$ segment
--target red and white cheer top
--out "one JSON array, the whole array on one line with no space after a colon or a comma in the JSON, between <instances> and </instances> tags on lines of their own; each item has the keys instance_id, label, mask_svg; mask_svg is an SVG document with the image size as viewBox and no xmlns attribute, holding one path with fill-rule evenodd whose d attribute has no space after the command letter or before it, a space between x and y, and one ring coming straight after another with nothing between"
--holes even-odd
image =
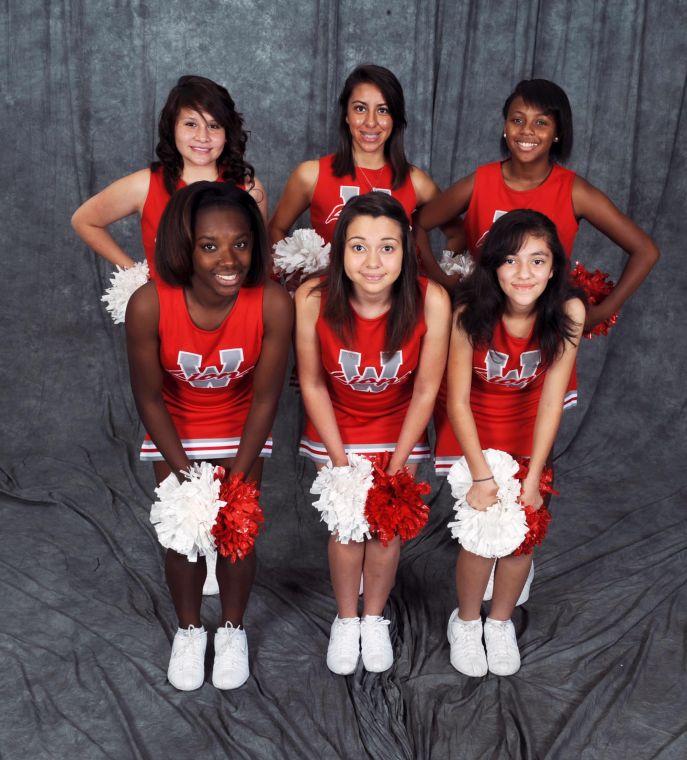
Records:
<instances>
[{"instance_id":1,"label":"red and white cheer top","mask_svg":"<svg viewBox=\"0 0 687 760\"><path fill-rule=\"evenodd\" d=\"M543 183L535 188L523 191L511 189L504 181L502 171L502 162L494 162L477 167L474 177L474 184L470 202L465 217L465 226L468 248L473 257L477 255L484 238L494 221L509 211L526 208L545 214L555 225L566 255L570 259L579 225L574 213L572 198L572 188L576 173L553 163L549 176Z\"/></svg>"},{"instance_id":2,"label":"red and white cheer top","mask_svg":"<svg viewBox=\"0 0 687 760\"><path fill-rule=\"evenodd\" d=\"M474 350L470 400L470 404L482 449L494 448L519 456L531 457L534 427L547 368L543 366L539 345L534 336L534 327L527 338L516 338L508 333L501 319L495 327L490 349L478 348ZM463 453L454 433L446 412L446 383L440 389L441 402L436 405L434 418L436 431L435 468L438 475L445 475L453 464Z\"/></svg>"},{"instance_id":3,"label":"red and white cheer top","mask_svg":"<svg viewBox=\"0 0 687 760\"><path fill-rule=\"evenodd\" d=\"M316 325L326 382L341 437L346 451L366 455L373 455L379 452L394 451L413 392L415 372L418 364L423 338L427 330L424 317L424 301L427 285L426 278L419 278L422 300L418 308L418 321L411 335L395 353L385 356L383 351L386 335L388 312L373 319L366 319L355 313L355 338L345 345L323 317L326 292L321 290L320 313ZM299 453L318 462L327 462L329 456L313 423L308 418L300 443ZM425 434L412 450L408 462L416 462L429 458L429 447Z\"/></svg>"},{"instance_id":4,"label":"red and white cheer top","mask_svg":"<svg viewBox=\"0 0 687 760\"><path fill-rule=\"evenodd\" d=\"M332 165L334 154L319 158L319 173L311 201L310 209L311 223L316 232L327 242L331 243L334 233L335 225L346 202L352 197L374 191L381 191L393 196L400 202L410 220L416 206L416 195L409 173L404 183L398 189L392 189L392 167L386 163L381 169L372 169L356 167L356 175L355 180L350 174L339 177L333 176Z\"/></svg>"},{"instance_id":5,"label":"red and white cheer top","mask_svg":"<svg viewBox=\"0 0 687 760\"><path fill-rule=\"evenodd\" d=\"M158 280L156 284L159 301L160 362L164 370L162 393L164 402L188 457L192 459L214 459L235 456L253 397L253 371L261 353L263 334L263 287L242 287L231 310L221 325L213 330L201 329L193 323L188 311L183 288L170 286ZM164 458L147 434L141 448L141 460L160 460ZM259 456L270 456L272 443L269 438Z\"/></svg>"}]
</instances>

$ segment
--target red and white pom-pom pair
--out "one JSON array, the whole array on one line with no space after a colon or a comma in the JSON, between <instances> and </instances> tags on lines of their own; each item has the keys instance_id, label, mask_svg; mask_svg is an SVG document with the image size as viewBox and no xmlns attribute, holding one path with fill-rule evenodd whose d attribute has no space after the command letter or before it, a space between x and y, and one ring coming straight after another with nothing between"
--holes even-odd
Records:
<instances>
[{"instance_id":1,"label":"red and white pom-pom pair","mask_svg":"<svg viewBox=\"0 0 687 760\"><path fill-rule=\"evenodd\" d=\"M195 463L187 470L181 483L172 472L155 490L158 500L152 505L150 518L156 530L160 543L165 547L187 556L190 561L195 562L198 556L205 556L216 551L233 562L244 558L253 550L259 524L264 518L258 502L259 492L254 484L245 482L241 474L236 474L227 479L224 468L203 462Z\"/></svg>"},{"instance_id":2,"label":"red and white pom-pom pair","mask_svg":"<svg viewBox=\"0 0 687 760\"><path fill-rule=\"evenodd\" d=\"M496 503L484 511L474 509L467 503L467 494L472 485L472 477L464 457L460 458L449 471L448 478L456 502L454 506L456 519L448 524L453 536L468 550L475 554L491 558L532 553L533 547L544 539L551 517L545 505L536 511L532 506L520 504L521 484L527 473L527 459L516 460L508 454L499 450L487 449L484 454L498 488ZM545 467L540 483L540 493L556 493L552 488L552 470Z\"/></svg>"},{"instance_id":3,"label":"red and white pom-pom pair","mask_svg":"<svg viewBox=\"0 0 687 760\"><path fill-rule=\"evenodd\" d=\"M373 461L354 454L349 454L349 466L332 468L331 463L320 470L311 489L311 493L320 494L320 499L313 504L320 512L330 531L342 544L351 541L362 541L373 536L386 545L397 535L404 541L416 537L427 522L429 511L421 496L430 492L428 483L416 482L406 467L391 475L385 473L390 457L387 453L377 455Z\"/></svg>"}]
</instances>

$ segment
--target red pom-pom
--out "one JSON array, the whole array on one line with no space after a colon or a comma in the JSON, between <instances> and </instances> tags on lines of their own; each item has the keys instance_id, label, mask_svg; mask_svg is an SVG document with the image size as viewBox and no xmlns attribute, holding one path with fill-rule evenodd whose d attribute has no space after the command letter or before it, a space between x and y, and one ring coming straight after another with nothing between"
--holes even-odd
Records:
<instances>
[{"instance_id":1,"label":"red pom-pom","mask_svg":"<svg viewBox=\"0 0 687 760\"><path fill-rule=\"evenodd\" d=\"M609 279L609 275L597 269L590 273L579 261L570 274L573 284L583 290L587 296L589 305L595 305L601 303L605 298L615 287L613 281ZM597 325L590 331L584 333L584 337L590 339L595 335L607 335L610 328L616 324L618 317L618 311Z\"/></svg>"},{"instance_id":2,"label":"red pom-pom","mask_svg":"<svg viewBox=\"0 0 687 760\"><path fill-rule=\"evenodd\" d=\"M219 499L227 503L219 509L215 523L211 531L216 543L217 550L222 556L230 558L232 563L244 558L253 550L260 523L264 520L263 514L258 502L259 492L254 484L244 481L242 474L235 474L221 483Z\"/></svg>"},{"instance_id":3,"label":"red pom-pom","mask_svg":"<svg viewBox=\"0 0 687 760\"><path fill-rule=\"evenodd\" d=\"M529 504L523 506L528 527L528 531L521 545L513 553L515 557L524 554L531 554L535 545L540 544L546 536L551 519L551 515L546 505L542 505L538 510ZM539 491L542 496L546 494L559 495L558 491L553 488L553 469L545 466L539 480ZM529 470L529 459L524 457L515 457L520 467L518 472L514 478L523 481L527 475Z\"/></svg>"},{"instance_id":4,"label":"red pom-pom","mask_svg":"<svg viewBox=\"0 0 687 760\"><path fill-rule=\"evenodd\" d=\"M546 505L542 505L539 509L534 509L532 506L526 505L524 507L525 515L528 527L528 531L522 543L513 553L514 557L524 554L531 554L535 546L541 543L547 535L548 527L551 520L551 515Z\"/></svg>"},{"instance_id":5,"label":"red pom-pom","mask_svg":"<svg viewBox=\"0 0 687 760\"><path fill-rule=\"evenodd\" d=\"M427 482L417 482L405 466L392 476L385 472L390 457L387 453L376 456L373 465L373 484L368 493L365 508L365 515L370 527L370 533L381 541L386 546L397 534L404 542L418 535L427 522L429 514L429 509L420 496L430 493L431 488Z\"/></svg>"}]
</instances>

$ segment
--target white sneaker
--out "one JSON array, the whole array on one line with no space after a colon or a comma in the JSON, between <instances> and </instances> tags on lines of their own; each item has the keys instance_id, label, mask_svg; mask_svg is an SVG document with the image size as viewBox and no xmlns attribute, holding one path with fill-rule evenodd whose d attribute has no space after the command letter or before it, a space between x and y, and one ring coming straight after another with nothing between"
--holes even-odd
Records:
<instances>
[{"instance_id":1,"label":"white sneaker","mask_svg":"<svg viewBox=\"0 0 687 760\"><path fill-rule=\"evenodd\" d=\"M393 665L393 651L390 640L389 633L390 621L380 616L366 615L361 622L361 644L363 664L367 672L382 672L387 670Z\"/></svg>"},{"instance_id":2,"label":"white sneaker","mask_svg":"<svg viewBox=\"0 0 687 760\"><path fill-rule=\"evenodd\" d=\"M516 602L516 606L521 605L528 601L530 593L530 589L534 575L534 562L532 562L525 584ZM483 601L488 601L492 599L493 595L494 574L495 572L496 562L492 569L488 583L483 597Z\"/></svg>"},{"instance_id":3,"label":"white sneaker","mask_svg":"<svg viewBox=\"0 0 687 760\"><path fill-rule=\"evenodd\" d=\"M359 617L351 618L341 618L337 616L332 624L326 660L328 668L335 674L348 675L355 671L360 653L360 636L361 626Z\"/></svg>"},{"instance_id":4,"label":"white sneaker","mask_svg":"<svg viewBox=\"0 0 687 760\"><path fill-rule=\"evenodd\" d=\"M519 670L521 661L514 627L511 620L499 621L487 618L484 627L484 635L486 647L488 667L489 671L496 675L506 676L514 674Z\"/></svg>"},{"instance_id":5,"label":"white sneaker","mask_svg":"<svg viewBox=\"0 0 687 760\"><path fill-rule=\"evenodd\" d=\"M364 578L362 574L361 573L359 588L359 596L362 596L364 592Z\"/></svg>"},{"instance_id":6,"label":"white sneaker","mask_svg":"<svg viewBox=\"0 0 687 760\"><path fill-rule=\"evenodd\" d=\"M214 637L215 656L212 674L212 683L216 688L225 690L237 688L244 684L249 676L249 666L247 640L245 632L241 627L235 627L228 621L224 626L218 629Z\"/></svg>"},{"instance_id":7,"label":"white sneaker","mask_svg":"<svg viewBox=\"0 0 687 760\"><path fill-rule=\"evenodd\" d=\"M216 575L216 568L217 556L216 552L213 552L205 556L206 561L207 573L202 592L203 596L215 595L219 594L219 587Z\"/></svg>"},{"instance_id":8,"label":"white sneaker","mask_svg":"<svg viewBox=\"0 0 687 760\"><path fill-rule=\"evenodd\" d=\"M204 658L207 641L207 633L202 625L199 629L191 625L186 629L178 629L173 641L167 676L170 684L179 690L188 691L200 688L204 681Z\"/></svg>"},{"instance_id":9,"label":"white sneaker","mask_svg":"<svg viewBox=\"0 0 687 760\"><path fill-rule=\"evenodd\" d=\"M479 677L486 675L488 669L484 647L482 643L482 636L483 628L481 619L470 621L463 621L458 616L458 609L454 609L450 617L447 629L447 636L450 646L450 663L458 671L468 676Z\"/></svg>"}]
</instances>

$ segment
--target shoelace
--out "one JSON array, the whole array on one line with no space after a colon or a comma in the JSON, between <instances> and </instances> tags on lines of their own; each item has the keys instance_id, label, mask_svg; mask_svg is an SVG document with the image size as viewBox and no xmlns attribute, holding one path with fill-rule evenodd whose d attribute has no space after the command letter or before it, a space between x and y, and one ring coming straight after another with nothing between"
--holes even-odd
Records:
<instances>
[{"instance_id":1,"label":"shoelace","mask_svg":"<svg viewBox=\"0 0 687 760\"><path fill-rule=\"evenodd\" d=\"M472 627L459 622L456 625L452 626L461 647L470 656L482 654L483 650L482 651L481 634L479 639L473 634Z\"/></svg>"},{"instance_id":2,"label":"shoelace","mask_svg":"<svg viewBox=\"0 0 687 760\"><path fill-rule=\"evenodd\" d=\"M366 620L362 622L365 626L366 634L366 648L375 653L386 648L386 644L388 639L388 635L385 628L390 625L390 621L381 617L377 617L372 620Z\"/></svg>"},{"instance_id":3,"label":"shoelace","mask_svg":"<svg viewBox=\"0 0 687 760\"><path fill-rule=\"evenodd\" d=\"M179 642L175 648L172 657L176 659L181 657L185 657L189 649L193 650L196 649L201 635L204 632L192 625L186 629L182 629L182 635L175 641ZM193 655L196 659L201 659L200 652L194 650Z\"/></svg>"},{"instance_id":4,"label":"shoelace","mask_svg":"<svg viewBox=\"0 0 687 760\"><path fill-rule=\"evenodd\" d=\"M358 637L359 633L358 627L360 622L360 618L339 618L335 635L332 644L335 650L339 652L343 649L348 649L350 645L353 636Z\"/></svg>"},{"instance_id":5,"label":"shoelace","mask_svg":"<svg viewBox=\"0 0 687 760\"><path fill-rule=\"evenodd\" d=\"M494 633L497 637L495 653L493 643L491 649L492 650L491 657L501 658L510 656L507 650L510 646L512 637L509 634L509 630L508 621L489 622L490 636L493 640Z\"/></svg>"},{"instance_id":6,"label":"shoelace","mask_svg":"<svg viewBox=\"0 0 687 760\"><path fill-rule=\"evenodd\" d=\"M228 632L220 638L216 643L215 647L217 655L226 656L228 652L232 659L241 658L243 654L237 650L241 646L241 641L238 635L242 629L241 626L234 627L232 623L228 622L219 630L224 630Z\"/></svg>"}]
</instances>

